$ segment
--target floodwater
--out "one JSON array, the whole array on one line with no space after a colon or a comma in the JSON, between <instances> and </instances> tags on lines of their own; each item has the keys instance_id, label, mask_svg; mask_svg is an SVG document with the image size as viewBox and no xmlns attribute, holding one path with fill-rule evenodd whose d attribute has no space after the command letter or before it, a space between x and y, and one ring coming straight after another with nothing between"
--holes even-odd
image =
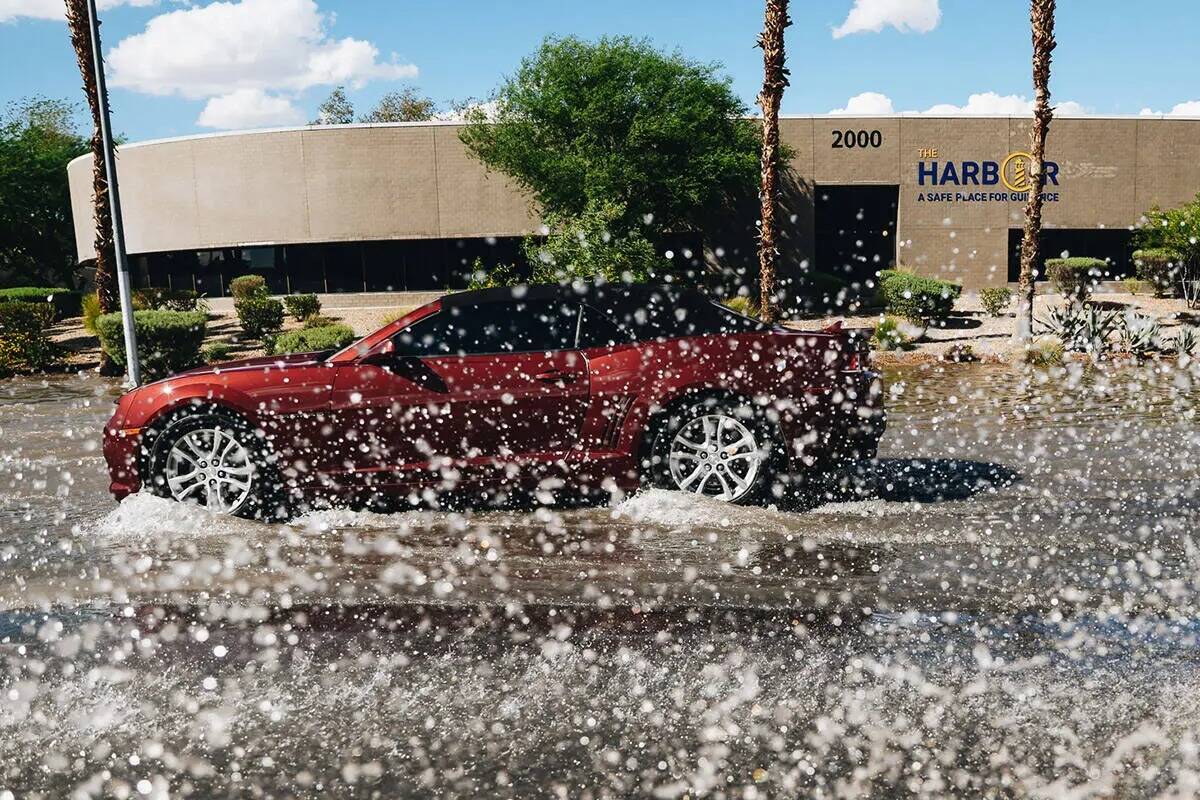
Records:
<instances>
[{"instance_id":1,"label":"floodwater","mask_svg":"<svg viewBox=\"0 0 1200 800\"><path fill-rule=\"evenodd\" d=\"M666 492L649 491L603 507L504 511L314 512L282 526L227 519L155 498L134 496L118 506L108 497L98 438L116 390L93 376L9 381L0 390L0 798L33 796L796 797L926 796L1191 797L1200 792L1200 551L1193 540L1200 529L1200 370L1165 363L1045 372L985 364L908 368L888 374L890 425L877 463L862 467L821 501L745 509Z\"/></svg>"}]
</instances>

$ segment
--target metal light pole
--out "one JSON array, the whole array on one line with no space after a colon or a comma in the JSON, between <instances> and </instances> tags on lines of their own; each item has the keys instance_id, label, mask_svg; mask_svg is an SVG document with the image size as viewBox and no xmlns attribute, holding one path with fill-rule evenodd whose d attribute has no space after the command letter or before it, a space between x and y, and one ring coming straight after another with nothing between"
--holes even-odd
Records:
<instances>
[{"instance_id":1,"label":"metal light pole","mask_svg":"<svg viewBox=\"0 0 1200 800\"><path fill-rule=\"evenodd\" d=\"M130 388L140 385L140 371L131 295L131 289L117 177L115 155L99 31L99 24L95 0L87 0L89 28L99 106L100 131L111 212L119 297L122 317L127 369L126 386Z\"/></svg>"}]
</instances>

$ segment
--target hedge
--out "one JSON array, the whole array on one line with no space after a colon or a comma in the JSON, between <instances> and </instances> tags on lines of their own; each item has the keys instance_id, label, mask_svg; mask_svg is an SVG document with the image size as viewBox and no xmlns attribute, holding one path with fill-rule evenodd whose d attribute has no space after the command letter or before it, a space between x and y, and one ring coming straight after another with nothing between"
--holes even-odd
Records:
<instances>
[{"instance_id":1,"label":"hedge","mask_svg":"<svg viewBox=\"0 0 1200 800\"><path fill-rule=\"evenodd\" d=\"M207 320L206 313L197 311L191 312L144 310L134 312L138 352L143 373L148 377L161 377L197 365L201 360L201 347L205 337ZM125 367L126 359L121 314L113 313L99 316L96 321L97 332L103 349L117 366Z\"/></svg>"},{"instance_id":2,"label":"hedge","mask_svg":"<svg viewBox=\"0 0 1200 800\"><path fill-rule=\"evenodd\" d=\"M955 283L894 270L886 270L879 272L878 295L888 312L920 325L942 322L948 318L961 292L961 286Z\"/></svg>"},{"instance_id":3,"label":"hedge","mask_svg":"<svg viewBox=\"0 0 1200 800\"><path fill-rule=\"evenodd\" d=\"M314 315L319 313L321 309L321 303L316 295L311 293L285 296L283 302L289 314L296 320L301 322Z\"/></svg>"},{"instance_id":4,"label":"hedge","mask_svg":"<svg viewBox=\"0 0 1200 800\"><path fill-rule=\"evenodd\" d=\"M1136 250L1132 255L1137 278L1152 284L1156 296L1162 296L1173 293L1183 265L1181 256L1175 251L1165 248L1148 248Z\"/></svg>"},{"instance_id":5,"label":"hedge","mask_svg":"<svg viewBox=\"0 0 1200 800\"><path fill-rule=\"evenodd\" d=\"M1013 293L1008 287L985 287L980 290L980 302L985 312L992 317L1000 317L1011 302Z\"/></svg>"},{"instance_id":6,"label":"hedge","mask_svg":"<svg viewBox=\"0 0 1200 800\"><path fill-rule=\"evenodd\" d=\"M261 275L249 274L232 279L229 284L230 293L236 300L252 298L265 297L269 295L265 279Z\"/></svg>"},{"instance_id":7,"label":"hedge","mask_svg":"<svg viewBox=\"0 0 1200 800\"><path fill-rule=\"evenodd\" d=\"M263 339L276 335L284 326L284 307L280 301L266 296L251 296L235 300L235 310L244 331L248 337L255 339Z\"/></svg>"},{"instance_id":8,"label":"hedge","mask_svg":"<svg viewBox=\"0 0 1200 800\"><path fill-rule=\"evenodd\" d=\"M350 327L341 324L320 327L304 328L288 332L276 337L270 349L271 355L278 355L339 350L350 344L358 338Z\"/></svg>"},{"instance_id":9,"label":"hedge","mask_svg":"<svg viewBox=\"0 0 1200 800\"><path fill-rule=\"evenodd\" d=\"M53 307L48 304L38 305L22 302L0 302L0 377L6 377L17 372L40 371L55 364L61 357L61 348L48 337L46 330L53 320Z\"/></svg>"},{"instance_id":10,"label":"hedge","mask_svg":"<svg viewBox=\"0 0 1200 800\"><path fill-rule=\"evenodd\" d=\"M198 291L187 289L178 289L149 288L135 290L132 299L134 308L138 310L200 311L207 310L207 303L202 304L202 297Z\"/></svg>"},{"instance_id":11,"label":"hedge","mask_svg":"<svg viewBox=\"0 0 1200 800\"><path fill-rule=\"evenodd\" d=\"M81 312L81 292L62 288L16 287L5 289L0 289L0 303L10 301L30 303L50 303L54 308L55 312L54 319L59 320L70 317L79 316Z\"/></svg>"},{"instance_id":12,"label":"hedge","mask_svg":"<svg viewBox=\"0 0 1200 800\"><path fill-rule=\"evenodd\" d=\"M1108 264L1105 260L1088 257L1069 257L1067 258L1046 259L1045 264L1046 275L1058 293L1066 297L1085 301L1094 284L1101 279Z\"/></svg>"}]
</instances>

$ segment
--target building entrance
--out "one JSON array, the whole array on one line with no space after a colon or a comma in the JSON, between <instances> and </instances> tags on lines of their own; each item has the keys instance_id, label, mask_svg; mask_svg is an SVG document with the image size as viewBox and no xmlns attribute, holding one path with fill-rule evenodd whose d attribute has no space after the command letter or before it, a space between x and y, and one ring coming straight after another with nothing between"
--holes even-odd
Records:
<instances>
[{"instance_id":1,"label":"building entrance","mask_svg":"<svg viewBox=\"0 0 1200 800\"><path fill-rule=\"evenodd\" d=\"M815 223L815 270L835 276L848 283L860 293L874 288L877 271L895 266L899 187L895 185L877 186L818 186L814 189Z\"/></svg>"}]
</instances>

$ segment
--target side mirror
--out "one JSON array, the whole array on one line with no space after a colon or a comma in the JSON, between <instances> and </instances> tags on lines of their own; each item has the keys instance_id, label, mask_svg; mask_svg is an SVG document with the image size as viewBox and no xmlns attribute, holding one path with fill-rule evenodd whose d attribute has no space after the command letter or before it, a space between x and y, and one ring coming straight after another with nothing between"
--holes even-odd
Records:
<instances>
[{"instance_id":1,"label":"side mirror","mask_svg":"<svg viewBox=\"0 0 1200 800\"><path fill-rule=\"evenodd\" d=\"M395 345L390 339L373 352L366 355L360 359L360 363L368 365L379 366L391 366L395 361Z\"/></svg>"}]
</instances>

